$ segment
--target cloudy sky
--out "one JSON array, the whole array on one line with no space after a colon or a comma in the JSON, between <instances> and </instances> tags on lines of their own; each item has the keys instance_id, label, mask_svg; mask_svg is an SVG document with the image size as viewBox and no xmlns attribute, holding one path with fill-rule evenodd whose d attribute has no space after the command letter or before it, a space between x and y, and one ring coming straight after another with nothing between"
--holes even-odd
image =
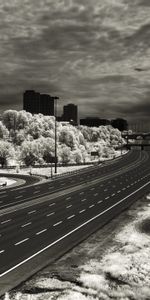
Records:
<instances>
[{"instance_id":1,"label":"cloudy sky","mask_svg":"<svg viewBox=\"0 0 150 300\"><path fill-rule=\"evenodd\" d=\"M150 0L27 0L0 0L0 108L1 112L6 109L22 109L22 92L27 89L33 89L60 97L59 111L65 103L76 103L79 107L80 117L89 116L96 116L109 118L122 117L132 120L144 120L145 122L149 119L150 103Z\"/></svg>"}]
</instances>

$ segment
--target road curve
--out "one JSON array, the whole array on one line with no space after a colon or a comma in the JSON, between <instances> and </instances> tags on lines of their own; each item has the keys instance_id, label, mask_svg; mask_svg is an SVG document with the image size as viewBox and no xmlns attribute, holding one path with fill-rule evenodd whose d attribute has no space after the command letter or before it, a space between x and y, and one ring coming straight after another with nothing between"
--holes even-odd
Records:
<instances>
[{"instance_id":1,"label":"road curve","mask_svg":"<svg viewBox=\"0 0 150 300\"><path fill-rule=\"evenodd\" d=\"M27 192L26 196L31 198L31 193L41 190L35 194L38 202L32 204L33 199L28 200L24 195L22 203L26 205L13 210L0 216L0 295L20 283L48 263L54 260L80 242L92 233L129 206L150 189L150 152L141 151L132 151L129 155L115 162L102 168L98 166L76 175L39 185L25 189ZM9 196L16 195L16 193L21 196L20 191L24 192L24 188L7 194L5 205L8 204ZM60 188L62 195L57 193ZM3 208L5 203L1 203Z\"/></svg>"}]
</instances>

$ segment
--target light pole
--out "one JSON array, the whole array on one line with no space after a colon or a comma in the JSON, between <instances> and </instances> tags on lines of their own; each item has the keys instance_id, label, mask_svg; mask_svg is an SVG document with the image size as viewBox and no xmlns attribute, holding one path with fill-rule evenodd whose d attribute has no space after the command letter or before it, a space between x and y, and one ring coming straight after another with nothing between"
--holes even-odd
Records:
<instances>
[{"instance_id":1,"label":"light pole","mask_svg":"<svg viewBox=\"0 0 150 300\"><path fill-rule=\"evenodd\" d=\"M55 173L57 173L57 100L60 98L58 97L53 97L53 98L55 102L55 109L54 113L55 119Z\"/></svg>"}]
</instances>

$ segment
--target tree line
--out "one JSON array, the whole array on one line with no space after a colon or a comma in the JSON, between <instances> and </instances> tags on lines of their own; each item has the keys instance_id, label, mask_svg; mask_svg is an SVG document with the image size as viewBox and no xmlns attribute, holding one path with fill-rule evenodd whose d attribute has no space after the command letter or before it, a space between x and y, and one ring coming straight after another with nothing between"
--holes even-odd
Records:
<instances>
[{"instance_id":1,"label":"tree line","mask_svg":"<svg viewBox=\"0 0 150 300\"><path fill-rule=\"evenodd\" d=\"M2 167L8 165L12 160L18 165L24 164L27 166L38 164L45 164L50 162L52 157L54 157L55 145L55 120L53 116L46 116L41 114L33 115L25 111L7 110L2 115L0 123L0 163ZM58 159L61 164L75 163L73 164L91 162L91 152L96 151L100 158L107 158L115 156L115 151L117 147L122 145L123 141L119 130L114 128L110 125L97 127L90 127L78 125L76 127L70 124L62 124L61 122L57 122Z\"/></svg>"}]
</instances>

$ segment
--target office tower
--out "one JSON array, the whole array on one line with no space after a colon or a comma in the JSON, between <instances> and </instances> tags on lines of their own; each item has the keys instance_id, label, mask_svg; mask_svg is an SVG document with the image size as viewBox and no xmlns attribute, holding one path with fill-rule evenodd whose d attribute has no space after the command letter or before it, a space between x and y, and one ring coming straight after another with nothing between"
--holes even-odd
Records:
<instances>
[{"instance_id":1,"label":"office tower","mask_svg":"<svg viewBox=\"0 0 150 300\"><path fill-rule=\"evenodd\" d=\"M41 94L40 97L40 113L42 113L44 115L49 115L53 116L54 114L54 101L53 97L49 96L51 95L45 94Z\"/></svg>"},{"instance_id":2,"label":"office tower","mask_svg":"<svg viewBox=\"0 0 150 300\"><path fill-rule=\"evenodd\" d=\"M98 127L104 125L102 126L110 125L110 121L106 119L101 119L97 117L93 118L95 117L88 117L84 119L80 119L80 125L82 125L90 127Z\"/></svg>"},{"instance_id":3,"label":"office tower","mask_svg":"<svg viewBox=\"0 0 150 300\"><path fill-rule=\"evenodd\" d=\"M28 90L24 92L23 97L23 109L33 114L36 114L40 112L40 93L38 93L33 90Z\"/></svg>"},{"instance_id":4,"label":"office tower","mask_svg":"<svg viewBox=\"0 0 150 300\"><path fill-rule=\"evenodd\" d=\"M78 109L77 105L71 104L67 104L69 105L65 105L63 108L63 119L64 121L68 121L75 125L79 124L78 123Z\"/></svg>"},{"instance_id":5,"label":"office tower","mask_svg":"<svg viewBox=\"0 0 150 300\"><path fill-rule=\"evenodd\" d=\"M44 115L54 115L54 98L47 94L41 94L32 90L28 90L24 92L23 97L23 109L33 114L37 114L40 113Z\"/></svg>"}]
</instances>

